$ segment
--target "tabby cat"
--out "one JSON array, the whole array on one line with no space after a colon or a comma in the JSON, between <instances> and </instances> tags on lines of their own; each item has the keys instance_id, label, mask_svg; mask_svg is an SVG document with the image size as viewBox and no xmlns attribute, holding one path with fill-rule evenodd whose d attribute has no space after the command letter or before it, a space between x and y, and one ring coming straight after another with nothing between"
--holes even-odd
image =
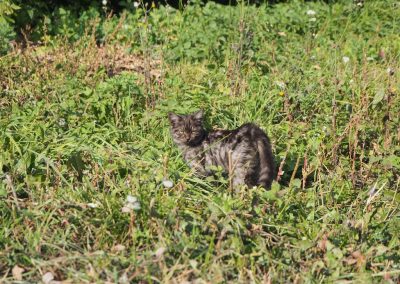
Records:
<instances>
[{"instance_id":1,"label":"tabby cat","mask_svg":"<svg viewBox=\"0 0 400 284\"><path fill-rule=\"evenodd\" d=\"M259 186L269 189L274 177L274 161L270 142L267 136L257 125L250 123L245 124L234 130L217 130L209 132L205 130L203 122L203 111L200 110L194 113L186 115L181 115L173 113L169 113L169 120L171 124L171 133L174 141L182 152L185 160L198 176L206 176L214 174L210 168L217 167L222 167L226 173L231 177L232 185L236 188L241 185L245 184L250 187Z\"/></svg>"}]
</instances>

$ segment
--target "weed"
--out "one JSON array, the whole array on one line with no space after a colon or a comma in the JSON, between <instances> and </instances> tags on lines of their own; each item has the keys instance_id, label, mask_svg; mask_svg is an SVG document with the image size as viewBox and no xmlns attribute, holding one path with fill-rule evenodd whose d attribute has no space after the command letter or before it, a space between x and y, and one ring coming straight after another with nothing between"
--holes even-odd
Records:
<instances>
[{"instance_id":1,"label":"weed","mask_svg":"<svg viewBox=\"0 0 400 284\"><path fill-rule=\"evenodd\" d=\"M348 281L371 282L398 281L400 273L400 209L399 180L400 172L399 69L400 39L396 29L400 24L400 11L395 1L341 1L333 3L295 1L288 3L254 6L220 6L214 3L192 3L180 11L165 6L148 12L137 8L117 16L90 9L78 17L68 10L57 10L58 22L48 21L32 31L43 43L32 42L15 47L0 59L0 282L26 281L113 282L325 282ZM188 168L170 138L167 117L169 111L188 113L200 108L206 109L209 128L234 128L252 120L271 136L279 176L270 191L254 188L231 193L228 181L221 176L215 179L198 179Z\"/></svg>"}]
</instances>

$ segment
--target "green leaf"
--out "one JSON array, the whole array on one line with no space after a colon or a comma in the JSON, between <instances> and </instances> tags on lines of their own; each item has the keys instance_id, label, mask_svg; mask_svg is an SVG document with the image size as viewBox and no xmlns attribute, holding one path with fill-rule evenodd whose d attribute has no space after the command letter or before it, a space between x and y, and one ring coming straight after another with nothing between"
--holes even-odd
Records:
<instances>
[{"instance_id":1,"label":"green leaf","mask_svg":"<svg viewBox=\"0 0 400 284\"><path fill-rule=\"evenodd\" d=\"M385 95L384 89L382 88L380 88L376 93L373 99L372 105L376 105L382 101Z\"/></svg>"},{"instance_id":2,"label":"green leaf","mask_svg":"<svg viewBox=\"0 0 400 284\"><path fill-rule=\"evenodd\" d=\"M382 164L385 166L389 167L393 167L397 169L400 169L400 157L399 157L395 155L391 155L383 159Z\"/></svg>"},{"instance_id":3,"label":"green leaf","mask_svg":"<svg viewBox=\"0 0 400 284\"><path fill-rule=\"evenodd\" d=\"M296 245L297 245L297 247L301 249L303 251L304 251L314 246L314 243L312 241L308 240L302 240L298 241Z\"/></svg>"},{"instance_id":4,"label":"green leaf","mask_svg":"<svg viewBox=\"0 0 400 284\"><path fill-rule=\"evenodd\" d=\"M3 183L0 185L0 197L4 197L7 196L7 192L6 188Z\"/></svg>"},{"instance_id":5,"label":"green leaf","mask_svg":"<svg viewBox=\"0 0 400 284\"><path fill-rule=\"evenodd\" d=\"M297 188L297 189L301 188L301 180L297 178L295 180L294 178L291 184L293 188Z\"/></svg>"}]
</instances>

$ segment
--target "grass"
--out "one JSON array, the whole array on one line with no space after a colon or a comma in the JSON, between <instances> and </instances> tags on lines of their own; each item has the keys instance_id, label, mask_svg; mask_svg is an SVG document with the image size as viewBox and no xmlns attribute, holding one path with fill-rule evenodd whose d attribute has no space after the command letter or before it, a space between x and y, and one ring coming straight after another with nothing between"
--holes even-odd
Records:
<instances>
[{"instance_id":1,"label":"grass","mask_svg":"<svg viewBox=\"0 0 400 284\"><path fill-rule=\"evenodd\" d=\"M0 177L0 282L49 282L47 277L68 283L86 282L179 283L190 281L198 283L241 282L269 283L374 282L396 283L400 278L400 193L399 67L400 39L397 28L400 24L400 8L395 1L366 1L362 6L347 0L332 4L295 2L272 5L228 7L210 3L204 6L194 3L182 11L161 7L148 13L139 10L108 17L92 10L75 19L64 9L59 20L43 31L41 43L15 49L0 58ZM206 109L208 127L233 128L250 121L260 125L271 137L279 175L270 192L259 188L230 193L226 181L201 180L192 175L170 137L167 116L168 111L187 113L199 108ZM137 197L141 209L123 213L128 195ZM173 182L172 188L165 187L165 179ZM308 10L316 11L316 15L307 15ZM259 200L258 205L251 205L254 198Z\"/></svg>"}]
</instances>

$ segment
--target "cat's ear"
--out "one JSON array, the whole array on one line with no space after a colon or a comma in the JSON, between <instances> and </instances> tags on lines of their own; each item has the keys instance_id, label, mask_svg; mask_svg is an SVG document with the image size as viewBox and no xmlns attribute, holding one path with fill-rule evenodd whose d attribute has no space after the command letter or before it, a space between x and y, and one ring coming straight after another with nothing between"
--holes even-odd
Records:
<instances>
[{"instance_id":1,"label":"cat's ear","mask_svg":"<svg viewBox=\"0 0 400 284\"><path fill-rule=\"evenodd\" d=\"M175 124L181 120L181 117L178 115L174 113L170 112L169 111L168 116L169 120L171 124Z\"/></svg>"},{"instance_id":2,"label":"cat's ear","mask_svg":"<svg viewBox=\"0 0 400 284\"><path fill-rule=\"evenodd\" d=\"M201 108L200 110L194 113L193 112L193 117L197 120L203 120L204 114L204 112Z\"/></svg>"}]
</instances>

